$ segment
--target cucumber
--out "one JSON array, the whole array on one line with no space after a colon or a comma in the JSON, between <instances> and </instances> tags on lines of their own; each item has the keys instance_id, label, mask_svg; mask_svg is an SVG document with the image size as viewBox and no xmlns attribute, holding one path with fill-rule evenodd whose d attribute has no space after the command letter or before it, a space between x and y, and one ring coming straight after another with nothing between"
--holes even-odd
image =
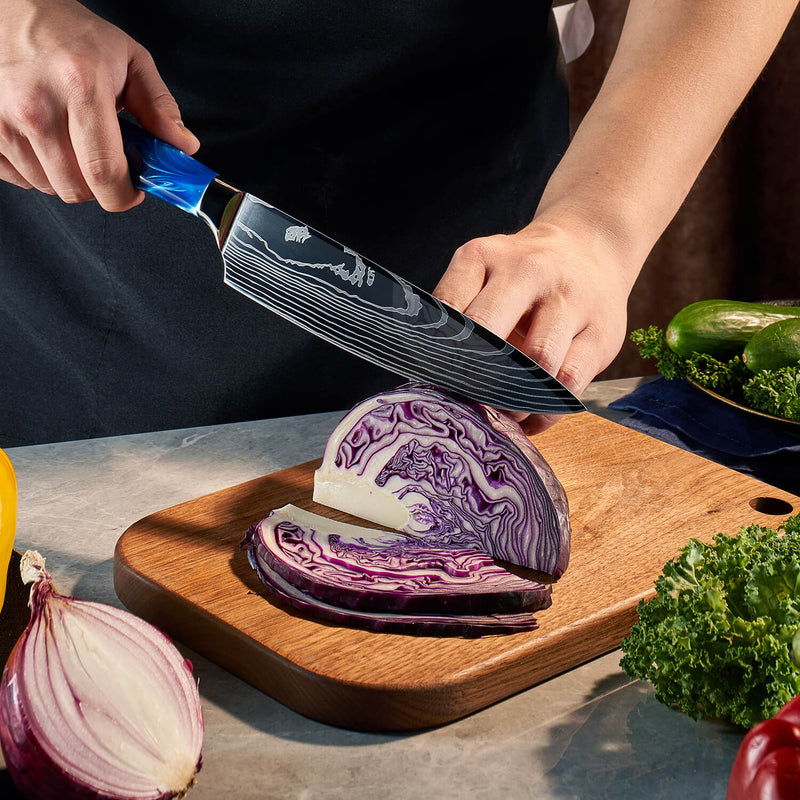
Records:
<instances>
[{"instance_id":1,"label":"cucumber","mask_svg":"<svg viewBox=\"0 0 800 800\"><path fill-rule=\"evenodd\" d=\"M666 330L666 339L670 349L684 358L692 353L703 353L725 361L743 353L744 347L756 332L777 321L792 318L800 318L800 306L785 306L729 300L704 300L687 305L673 317Z\"/></svg>"},{"instance_id":2,"label":"cucumber","mask_svg":"<svg viewBox=\"0 0 800 800\"><path fill-rule=\"evenodd\" d=\"M775 322L755 333L745 347L742 356L742 360L751 371L756 373L768 370L779 369L786 366L800 366L800 318L791 318Z\"/></svg>"}]
</instances>

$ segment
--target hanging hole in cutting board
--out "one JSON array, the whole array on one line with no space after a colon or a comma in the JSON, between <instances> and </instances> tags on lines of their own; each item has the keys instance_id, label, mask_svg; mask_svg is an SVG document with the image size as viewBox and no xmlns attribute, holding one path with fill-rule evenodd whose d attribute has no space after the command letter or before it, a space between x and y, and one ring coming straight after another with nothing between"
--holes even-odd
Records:
<instances>
[{"instance_id":1,"label":"hanging hole in cutting board","mask_svg":"<svg viewBox=\"0 0 800 800\"><path fill-rule=\"evenodd\" d=\"M772 515L779 515L790 514L793 510L792 505L785 500L773 497L757 497L749 500L749 504L756 512Z\"/></svg>"}]
</instances>

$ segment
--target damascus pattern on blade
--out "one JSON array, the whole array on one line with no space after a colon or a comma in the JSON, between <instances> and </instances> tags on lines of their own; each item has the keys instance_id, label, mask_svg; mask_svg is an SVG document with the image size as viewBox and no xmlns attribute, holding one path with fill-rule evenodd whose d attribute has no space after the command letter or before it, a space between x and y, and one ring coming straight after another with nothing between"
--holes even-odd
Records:
<instances>
[{"instance_id":1,"label":"damascus pattern on blade","mask_svg":"<svg viewBox=\"0 0 800 800\"><path fill-rule=\"evenodd\" d=\"M582 404L552 376L506 342L413 285L256 198L247 194L222 248L226 283L251 299L314 334L403 377L437 384L498 408L543 413L566 413L583 410Z\"/></svg>"}]
</instances>

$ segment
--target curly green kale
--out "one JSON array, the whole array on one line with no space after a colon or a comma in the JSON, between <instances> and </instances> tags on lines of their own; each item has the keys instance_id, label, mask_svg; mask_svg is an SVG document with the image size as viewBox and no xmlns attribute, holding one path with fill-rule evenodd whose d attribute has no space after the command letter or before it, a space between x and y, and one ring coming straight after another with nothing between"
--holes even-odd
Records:
<instances>
[{"instance_id":1,"label":"curly green kale","mask_svg":"<svg viewBox=\"0 0 800 800\"><path fill-rule=\"evenodd\" d=\"M693 538L676 559L667 563L655 584L657 597L638 605L639 620L622 643L623 657L620 665L628 676L651 682L658 700L697 719L703 717L723 719L746 728L773 716L787 701L800 693L800 514L788 519L776 530L755 525L741 529L738 535L719 534L708 544Z\"/></svg>"},{"instance_id":2,"label":"curly green kale","mask_svg":"<svg viewBox=\"0 0 800 800\"><path fill-rule=\"evenodd\" d=\"M631 341L636 344L642 357L654 360L658 372L668 380L685 379L735 402L757 411L786 419L800 421L800 366L752 374L738 355L727 361L720 361L708 354L694 353L687 357L679 356L668 347L664 331L655 325L645 329L634 330L630 335Z\"/></svg>"}]
</instances>

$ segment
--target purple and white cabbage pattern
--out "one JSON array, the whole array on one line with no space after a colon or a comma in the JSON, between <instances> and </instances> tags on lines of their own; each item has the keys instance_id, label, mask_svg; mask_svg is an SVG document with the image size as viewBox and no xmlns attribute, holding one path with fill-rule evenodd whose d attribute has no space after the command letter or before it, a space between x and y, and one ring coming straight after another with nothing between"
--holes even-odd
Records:
<instances>
[{"instance_id":1,"label":"purple and white cabbage pattern","mask_svg":"<svg viewBox=\"0 0 800 800\"><path fill-rule=\"evenodd\" d=\"M550 603L550 587L514 574L496 564L488 554L476 550L437 546L399 532L378 530L334 521L289 505L276 510L248 531L246 541L251 560L256 568L268 568L302 591L318 599L349 608L415 613L426 612L480 613L544 607Z\"/></svg>"},{"instance_id":2,"label":"purple and white cabbage pattern","mask_svg":"<svg viewBox=\"0 0 800 800\"><path fill-rule=\"evenodd\" d=\"M411 383L361 402L346 415L329 438L314 484L314 501L380 525L380 529L345 524L290 505L279 508L248 530L242 544L254 569L277 602L322 620L370 630L410 634L472 636L534 630L538 625L533 613L551 605L551 578L541 582L513 573L496 561L508 562L558 578L568 566L570 531L567 497L552 470L512 417L429 385Z\"/></svg>"},{"instance_id":3,"label":"purple and white cabbage pattern","mask_svg":"<svg viewBox=\"0 0 800 800\"><path fill-rule=\"evenodd\" d=\"M493 634L505 634L535 630L538 626L536 619L530 611L526 610L480 614L460 614L446 611L414 613L351 609L318 599L300 589L273 570L267 563L259 561L249 550L251 563L268 591L278 602L319 620L375 632L414 635L453 636L472 638Z\"/></svg>"},{"instance_id":4,"label":"purple and white cabbage pattern","mask_svg":"<svg viewBox=\"0 0 800 800\"><path fill-rule=\"evenodd\" d=\"M406 532L432 544L482 550L496 558L560 577L568 565L570 546L569 507L564 489L543 457L510 416L432 386L412 383L366 400L354 407L338 426L327 443L321 466L315 476L315 501ZM349 506L354 493L363 499L368 492L373 498L356 510ZM405 508L405 518L398 521L398 510L393 503Z\"/></svg>"}]
</instances>

